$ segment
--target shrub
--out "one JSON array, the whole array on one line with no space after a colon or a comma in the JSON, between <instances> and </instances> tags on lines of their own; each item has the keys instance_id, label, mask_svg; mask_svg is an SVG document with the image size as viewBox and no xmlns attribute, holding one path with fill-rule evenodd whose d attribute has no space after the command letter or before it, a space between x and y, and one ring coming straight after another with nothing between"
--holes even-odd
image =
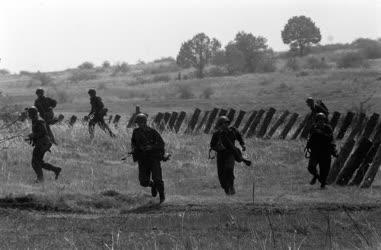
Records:
<instances>
[{"instance_id":1,"label":"shrub","mask_svg":"<svg viewBox=\"0 0 381 250\"><path fill-rule=\"evenodd\" d=\"M184 99L190 99L194 97L194 95L190 87L191 86L186 85L182 84L184 85L179 85L178 89L179 97L179 98Z\"/></svg>"},{"instance_id":2,"label":"shrub","mask_svg":"<svg viewBox=\"0 0 381 250\"><path fill-rule=\"evenodd\" d=\"M172 78L168 75L156 75L154 76L152 81L155 82L169 82L171 79Z\"/></svg>"},{"instance_id":3,"label":"shrub","mask_svg":"<svg viewBox=\"0 0 381 250\"><path fill-rule=\"evenodd\" d=\"M347 52L349 53L344 53L344 54L340 56L337 62L337 67L340 68L353 68L366 67L367 65L366 60L365 62L365 57L362 53L358 52Z\"/></svg>"},{"instance_id":4,"label":"shrub","mask_svg":"<svg viewBox=\"0 0 381 250\"><path fill-rule=\"evenodd\" d=\"M173 63L168 63L170 64L151 65L151 66L146 65L143 69L143 73L146 74L156 74L167 73L176 72L180 70L180 68L177 64Z\"/></svg>"},{"instance_id":5,"label":"shrub","mask_svg":"<svg viewBox=\"0 0 381 250\"><path fill-rule=\"evenodd\" d=\"M381 58L381 43L380 41L364 38L358 38L360 39L356 39L352 44L354 47L360 49L360 50L367 59L374 59Z\"/></svg>"},{"instance_id":6,"label":"shrub","mask_svg":"<svg viewBox=\"0 0 381 250\"><path fill-rule=\"evenodd\" d=\"M298 58L294 57L289 57L291 58L288 58L285 65L286 69L294 71L296 71L300 70L301 66L300 60Z\"/></svg>"},{"instance_id":7,"label":"shrub","mask_svg":"<svg viewBox=\"0 0 381 250\"><path fill-rule=\"evenodd\" d=\"M0 75L9 75L10 73L10 71L6 69L0 69Z\"/></svg>"},{"instance_id":8,"label":"shrub","mask_svg":"<svg viewBox=\"0 0 381 250\"><path fill-rule=\"evenodd\" d=\"M269 50L265 51L257 52L255 56L253 56L251 64L252 64L252 68L253 72L274 72L276 69L276 59L273 51L272 50Z\"/></svg>"},{"instance_id":9,"label":"shrub","mask_svg":"<svg viewBox=\"0 0 381 250\"><path fill-rule=\"evenodd\" d=\"M328 64L326 62L324 57L323 57L320 59L315 56L311 56L307 57L304 67L305 68L314 70L317 69L324 69L328 68Z\"/></svg>"},{"instance_id":10,"label":"shrub","mask_svg":"<svg viewBox=\"0 0 381 250\"><path fill-rule=\"evenodd\" d=\"M33 74L33 75L32 79L36 81L40 82L41 86L45 86L49 85L53 83L53 78L46 74L47 73L42 73L38 71L37 73Z\"/></svg>"},{"instance_id":11,"label":"shrub","mask_svg":"<svg viewBox=\"0 0 381 250\"><path fill-rule=\"evenodd\" d=\"M228 75L228 72L221 67L215 66L210 67L207 71L206 74L206 75L210 77L219 77Z\"/></svg>"},{"instance_id":12,"label":"shrub","mask_svg":"<svg viewBox=\"0 0 381 250\"><path fill-rule=\"evenodd\" d=\"M94 64L90 62L85 62L83 63L77 67L80 69L82 69L89 70L94 68Z\"/></svg>"},{"instance_id":13,"label":"shrub","mask_svg":"<svg viewBox=\"0 0 381 250\"><path fill-rule=\"evenodd\" d=\"M129 65L125 62L121 63L117 63L114 67L114 69L112 75L112 76L116 76L118 73L122 73L123 74L127 73L130 69Z\"/></svg>"},{"instance_id":14,"label":"shrub","mask_svg":"<svg viewBox=\"0 0 381 250\"><path fill-rule=\"evenodd\" d=\"M106 62L105 60L102 64L102 68L104 69L107 69L111 67L111 66L110 62L106 60Z\"/></svg>"},{"instance_id":15,"label":"shrub","mask_svg":"<svg viewBox=\"0 0 381 250\"><path fill-rule=\"evenodd\" d=\"M214 94L214 90L210 87L205 88L202 92L202 93L200 97L206 99L210 99L210 97Z\"/></svg>"},{"instance_id":16,"label":"shrub","mask_svg":"<svg viewBox=\"0 0 381 250\"><path fill-rule=\"evenodd\" d=\"M162 57L162 58L154 60L153 62L156 63L172 63L176 64L176 60L172 57Z\"/></svg>"},{"instance_id":17,"label":"shrub","mask_svg":"<svg viewBox=\"0 0 381 250\"><path fill-rule=\"evenodd\" d=\"M81 81L85 81L92 80L97 78L97 76L94 72L81 70L79 71L74 71L70 77L68 79L70 82L77 83Z\"/></svg>"},{"instance_id":18,"label":"shrub","mask_svg":"<svg viewBox=\"0 0 381 250\"><path fill-rule=\"evenodd\" d=\"M21 76L32 76L35 74L33 73L28 71L22 70L19 72L20 77Z\"/></svg>"}]
</instances>

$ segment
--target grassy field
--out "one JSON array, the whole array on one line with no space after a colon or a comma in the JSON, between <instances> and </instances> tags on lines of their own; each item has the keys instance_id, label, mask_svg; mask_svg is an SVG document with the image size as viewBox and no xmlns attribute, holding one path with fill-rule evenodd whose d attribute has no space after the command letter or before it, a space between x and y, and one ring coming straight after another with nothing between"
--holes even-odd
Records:
<instances>
[{"instance_id":1,"label":"grassy field","mask_svg":"<svg viewBox=\"0 0 381 250\"><path fill-rule=\"evenodd\" d=\"M225 195L218 182L215 161L209 160L207 154L210 136L202 135L189 136L167 132L162 135L167 144L167 150L173 154L172 160L163 164L163 174L167 196L166 202L159 206L158 200L150 197L150 190L139 187L137 167L129 157L124 163L120 160L129 150L131 130L126 131L123 123L116 131L117 139L111 139L98 129L94 140L90 140L85 124L78 123L72 128L62 125L52 127L60 145L52 147L52 153L46 155L46 160L64 169L59 181L53 181L53 173L45 173L46 182L41 185L34 184L34 173L30 165L32 148L20 138L12 141L0 153L0 249L255 249L381 249L381 177L377 176L371 189L330 186L325 191L309 184L310 176L305 168L307 163L303 151L306 142L300 141L248 139L246 155L255 163L249 168L237 163L235 173L237 194L231 198ZM85 114L90 110L87 89L95 87L112 114L118 113L129 117L137 105L150 114L160 111L191 111L197 107L204 110L216 107L234 108L246 110L273 107L279 110L306 113L305 98L311 96L322 99L332 111L363 110L367 112L381 112L380 63L375 61L370 69L342 70L331 69L325 70L255 74L236 76L138 84L131 79L136 72L114 77L101 72L96 79L73 84L65 81L69 72L51 73L55 80L53 84L46 87L48 94L63 99L58 104L56 113L73 114ZM0 77L1 105L19 104L23 106L31 105L35 97L35 87L27 76L10 75ZM205 92L212 93L209 98L205 98ZM369 97L369 102L359 105Z\"/></svg>"}]
</instances>

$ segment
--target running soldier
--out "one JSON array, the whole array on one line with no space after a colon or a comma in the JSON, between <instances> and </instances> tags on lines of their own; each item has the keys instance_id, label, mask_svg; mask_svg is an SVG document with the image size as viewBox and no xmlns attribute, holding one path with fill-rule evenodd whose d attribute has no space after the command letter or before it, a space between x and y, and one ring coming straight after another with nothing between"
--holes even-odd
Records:
<instances>
[{"instance_id":1,"label":"running soldier","mask_svg":"<svg viewBox=\"0 0 381 250\"><path fill-rule=\"evenodd\" d=\"M115 137L115 135L111 130L104 120L105 115L106 115L108 110L105 108L101 98L97 96L96 95L96 91L93 89L89 89L88 93L90 97L91 110L88 116L87 116L89 120L89 129L90 137L94 139L94 130L96 123L103 131L107 131L110 135L111 137Z\"/></svg>"},{"instance_id":2,"label":"running soldier","mask_svg":"<svg viewBox=\"0 0 381 250\"><path fill-rule=\"evenodd\" d=\"M316 121L310 131L308 141L306 147L306 157L309 158L308 170L313 176L310 182L311 186L315 184L318 179L321 184L321 189L324 189L326 185L326 180L330 170L331 160L331 155L337 157L337 153L336 148L333 137L333 132L331 126L327 123L327 119L325 113L318 113L316 116ZM319 164L319 174L316 168Z\"/></svg>"},{"instance_id":3,"label":"running soldier","mask_svg":"<svg viewBox=\"0 0 381 250\"><path fill-rule=\"evenodd\" d=\"M160 134L154 129L147 125L147 116L141 113L136 115L135 121L138 127L133 130L131 141L132 154L134 162L138 162L139 178L140 185L144 187L151 187L151 193L153 197L156 197L159 192L160 203L165 201L164 184L162 177L161 160L166 161L170 157L165 155L165 144Z\"/></svg>"},{"instance_id":4,"label":"running soldier","mask_svg":"<svg viewBox=\"0 0 381 250\"><path fill-rule=\"evenodd\" d=\"M54 109L57 105L57 101L51 98L47 97L44 96L44 91L42 88L38 88L36 91L37 98L34 103L34 105L37 109L40 116L45 122L47 131L52 143L57 144L55 140L54 136L51 130L50 125L52 125L58 122L58 119L54 117L53 107Z\"/></svg>"},{"instance_id":5,"label":"running soldier","mask_svg":"<svg viewBox=\"0 0 381 250\"><path fill-rule=\"evenodd\" d=\"M240 144L243 152L246 150L245 144L243 140L242 136L238 130L234 127L229 127L230 122L229 118L225 116L222 116L218 118L212 138L210 143L210 147L209 154L211 150L217 151L217 164L218 176L221 187L222 187L227 195L235 195L234 180L234 169L235 161L240 162L244 162L247 166L251 166L251 161L243 158L241 152L235 145L236 139Z\"/></svg>"},{"instance_id":6,"label":"running soldier","mask_svg":"<svg viewBox=\"0 0 381 250\"><path fill-rule=\"evenodd\" d=\"M32 166L37 176L36 184L44 181L43 173L42 169L46 169L55 173L55 179L57 179L61 171L61 168L52 165L48 163L45 163L43 159L46 152L50 152L50 149L52 145L50 137L49 137L47 129L44 121L38 118L38 110L34 107L28 108L28 115L32 122L32 132L26 140L34 147L32 155Z\"/></svg>"}]
</instances>

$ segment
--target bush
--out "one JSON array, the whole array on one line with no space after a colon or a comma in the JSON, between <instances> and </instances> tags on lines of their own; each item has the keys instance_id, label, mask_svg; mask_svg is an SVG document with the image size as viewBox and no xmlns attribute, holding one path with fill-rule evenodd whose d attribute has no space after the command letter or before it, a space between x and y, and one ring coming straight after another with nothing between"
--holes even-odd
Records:
<instances>
[{"instance_id":1,"label":"bush","mask_svg":"<svg viewBox=\"0 0 381 250\"><path fill-rule=\"evenodd\" d=\"M0 75L9 75L10 73L10 71L6 69L0 69Z\"/></svg>"},{"instance_id":2,"label":"bush","mask_svg":"<svg viewBox=\"0 0 381 250\"><path fill-rule=\"evenodd\" d=\"M381 43L380 41L364 38L358 38L360 39L356 39L352 44L355 48L360 49L360 50L367 59L374 59L381 58Z\"/></svg>"},{"instance_id":3,"label":"bush","mask_svg":"<svg viewBox=\"0 0 381 250\"><path fill-rule=\"evenodd\" d=\"M337 67L340 68L352 68L367 67L367 64L365 60L365 56L362 53L358 52L349 52L340 56L337 62Z\"/></svg>"},{"instance_id":4,"label":"bush","mask_svg":"<svg viewBox=\"0 0 381 250\"><path fill-rule=\"evenodd\" d=\"M291 58L288 58L285 65L286 69L294 71L296 71L300 70L301 66L300 60L298 58L294 57L289 57Z\"/></svg>"},{"instance_id":5,"label":"bush","mask_svg":"<svg viewBox=\"0 0 381 250\"><path fill-rule=\"evenodd\" d=\"M194 97L194 95L190 87L191 86L185 85L179 85L178 89L179 97L179 98L184 99L190 99Z\"/></svg>"},{"instance_id":6,"label":"bush","mask_svg":"<svg viewBox=\"0 0 381 250\"><path fill-rule=\"evenodd\" d=\"M325 58L323 57L320 59L315 56L310 56L308 57L307 58L304 67L305 68L314 70L317 69L325 69L329 67L325 60Z\"/></svg>"},{"instance_id":7,"label":"bush","mask_svg":"<svg viewBox=\"0 0 381 250\"><path fill-rule=\"evenodd\" d=\"M176 72L180 70L180 68L177 64L173 63L168 63L170 64L150 65L152 66L146 65L143 69L143 73L146 74L156 74L167 73Z\"/></svg>"},{"instance_id":8,"label":"bush","mask_svg":"<svg viewBox=\"0 0 381 250\"><path fill-rule=\"evenodd\" d=\"M155 82L169 82L171 79L172 78L168 75L156 75L154 76L152 81Z\"/></svg>"},{"instance_id":9,"label":"bush","mask_svg":"<svg viewBox=\"0 0 381 250\"><path fill-rule=\"evenodd\" d=\"M105 60L102 64L102 68L104 69L107 69L111 67L111 66L110 62L106 60L106 62Z\"/></svg>"},{"instance_id":10,"label":"bush","mask_svg":"<svg viewBox=\"0 0 381 250\"><path fill-rule=\"evenodd\" d=\"M214 90L210 87L205 88L202 92L202 93L200 97L206 99L210 99L210 97L214 94Z\"/></svg>"},{"instance_id":11,"label":"bush","mask_svg":"<svg viewBox=\"0 0 381 250\"><path fill-rule=\"evenodd\" d=\"M42 73L38 71L37 73L33 74L32 80L34 80L40 82L41 86L47 86L53 83L53 78L46 74L47 73Z\"/></svg>"},{"instance_id":12,"label":"bush","mask_svg":"<svg viewBox=\"0 0 381 250\"><path fill-rule=\"evenodd\" d=\"M114 69L112 75L112 76L116 76L119 73L125 74L125 73L129 72L130 68L128 64L125 62L121 63L117 63L114 67Z\"/></svg>"},{"instance_id":13,"label":"bush","mask_svg":"<svg viewBox=\"0 0 381 250\"><path fill-rule=\"evenodd\" d=\"M70 82L77 83L81 81L84 81L93 80L97 78L97 75L93 72L89 71L85 71L82 70L78 71L74 71L70 77L68 79Z\"/></svg>"},{"instance_id":14,"label":"bush","mask_svg":"<svg viewBox=\"0 0 381 250\"><path fill-rule=\"evenodd\" d=\"M33 73L28 71L22 70L19 72L20 77L21 76L32 76L35 74Z\"/></svg>"},{"instance_id":15,"label":"bush","mask_svg":"<svg viewBox=\"0 0 381 250\"><path fill-rule=\"evenodd\" d=\"M90 62L86 62L82 63L82 64L78 66L78 70L79 69L89 70L94 68L94 64Z\"/></svg>"},{"instance_id":16,"label":"bush","mask_svg":"<svg viewBox=\"0 0 381 250\"><path fill-rule=\"evenodd\" d=\"M206 75L210 77L219 77L228 75L228 72L221 67L215 66L210 67L207 71L206 74Z\"/></svg>"},{"instance_id":17,"label":"bush","mask_svg":"<svg viewBox=\"0 0 381 250\"><path fill-rule=\"evenodd\" d=\"M154 60L153 62L156 63L172 63L176 64L176 60L172 57L162 57L162 58Z\"/></svg>"}]
</instances>

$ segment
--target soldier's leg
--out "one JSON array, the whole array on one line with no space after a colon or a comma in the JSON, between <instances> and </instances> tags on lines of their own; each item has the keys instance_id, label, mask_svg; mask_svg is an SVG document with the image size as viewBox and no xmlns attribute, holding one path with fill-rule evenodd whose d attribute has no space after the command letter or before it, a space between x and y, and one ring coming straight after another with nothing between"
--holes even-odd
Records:
<instances>
[{"instance_id":1,"label":"soldier's leg","mask_svg":"<svg viewBox=\"0 0 381 250\"><path fill-rule=\"evenodd\" d=\"M108 132L111 137L115 137L115 135L111 130L104 120L104 118L102 117L100 117L98 123L101 129Z\"/></svg>"},{"instance_id":2,"label":"soldier's leg","mask_svg":"<svg viewBox=\"0 0 381 250\"><path fill-rule=\"evenodd\" d=\"M223 153L217 153L217 171L219 180L221 187L226 191L224 192L228 193L228 188L226 184L224 172L224 164L225 158Z\"/></svg>"},{"instance_id":3,"label":"soldier's leg","mask_svg":"<svg viewBox=\"0 0 381 250\"><path fill-rule=\"evenodd\" d=\"M37 176L37 182L42 182L43 180L43 174L41 165L43 164L43 160L44 152L39 147L35 147L33 150L32 155L32 167L35 172Z\"/></svg>"},{"instance_id":4,"label":"soldier's leg","mask_svg":"<svg viewBox=\"0 0 381 250\"><path fill-rule=\"evenodd\" d=\"M152 178L154 186L159 193L160 197L164 196L164 183L162 179L162 171L161 164L159 159L150 159L151 167Z\"/></svg>"},{"instance_id":5,"label":"soldier's leg","mask_svg":"<svg viewBox=\"0 0 381 250\"><path fill-rule=\"evenodd\" d=\"M235 159L233 154L229 154L227 155L226 155L224 167L224 172L226 185L228 189L228 193L231 195L235 194L234 181L235 177L234 176L234 171Z\"/></svg>"},{"instance_id":6,"label":"soldier's leg","mask_svg":"<svg viewBox=\"0 0 381 250\"><path fill-rule=\"evenodd\" d=\"M138 163L139 177L138 175L140 185L144 187L148 187L151 186L150 175L150 166L148 165L146 160L139 160Z\"/></svg>"},{"instance_id":7,"label":"soldier's leg","mask_svg":"<svg viewBox=\"0 0 381 250\"><path fill-rule=\"evenodd\" d=\"M41 168L47 170L51 171L55 173L55 179L58 179L58 177L61 171L61 168L55 166L49 163L44 162L43 158L45 154L48 151L43 151L42 154L41 164Z\"/></svg>"},{"instance_id":8,"label":"soldier's leg","mask_svg":"<svg viewBox=\"0 0 381 250\"><path fill-rule=\"evenodd\" d=\"M311 185L314 185L319 178L319 176L316 168L318 163L318 157L311 155L309 159L308 167L307 168L309 172L313 175L313 177L310 182Z\"/></svg>"},{"instance_id":9,"label":"soldier's leg","mask_svg":"<svg viewBox=\"0 0 381 250\"><path fill-rule=\"evenodd\" d=\"M326 181L330 170L331 160L331 155L327 154L327 155L321 157L319 161L319 164L320 176L319 180L321 184L321 188L324 188L326 185Z\"/></svg>"},{"instance_id":10,"label":"soldier's leg","mask_svg":"<svg viewBox=\"0 0 381 250\"><path fill-rule=\"evenodd\" d=\"M93 119L90 119L88 127L90 136L92 139L94 136L94 130L96 122L95 118L91 118Z\"/></svg>"}]
</instances>

